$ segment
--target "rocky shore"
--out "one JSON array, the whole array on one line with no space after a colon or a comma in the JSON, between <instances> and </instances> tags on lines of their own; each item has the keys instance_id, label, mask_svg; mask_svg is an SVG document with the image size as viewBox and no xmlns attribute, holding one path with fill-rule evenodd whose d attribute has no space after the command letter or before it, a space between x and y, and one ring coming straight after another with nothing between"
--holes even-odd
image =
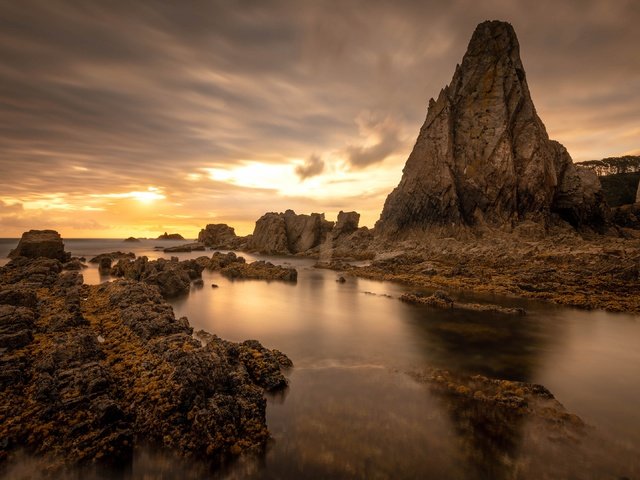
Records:
<instances>
[{"instance_id":1,"label":"rocky shore","mask_svg":"<svg viewBox=\"0 0 640 480\"><path fill-rule=\"evenodd\" d=\"M171 308L163 299L158 288L143 281L123 279L96 286L84 285L78 271L63 271L61 261L54 259L17 257L0 270L0 439L0 464L9 460L20 450L46 457L54 467L69 464L123 464L130 460L134 448L141 443L157 444L184 455L215 460L263 448L269 436L265 420L266 403L263 391L284 388L287 383L282 371L292 364L282 352L266 349L256 341L233 343L208 334L205 341L194 338L187 318L176 319Z\"/></svg>"},{"instance_id":2,"label":"rocky shore","mask_svg":"<svg viewBox=\"0 0 640 480\"><path fill-rule=\"evenodd\" d=\"M605 244L598 238L588 240L569 229L551 236L518 238L512 234L498 235L470 240L462 238L446 238L424 236L418 241L382 246L388 252L364 267L355 267L336 262L328 265L352 275L364 278L398 282L428 289L463 290L544 300L559 304L588 309L600 309L619 312L640 312L640 239L609 238Z\"/></svg>"}]
</instances>

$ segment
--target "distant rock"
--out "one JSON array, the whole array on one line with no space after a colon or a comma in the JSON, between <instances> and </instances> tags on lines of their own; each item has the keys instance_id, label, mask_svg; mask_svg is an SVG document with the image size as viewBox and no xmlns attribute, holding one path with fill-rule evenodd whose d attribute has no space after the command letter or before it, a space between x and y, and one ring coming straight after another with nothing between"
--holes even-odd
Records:
<instances>
[{"instance_id":1,"label":"distant rock","mask_svg":"<svg viewBox=\"0 0 640 480\"><path fill-rule=\"evenodd\" d=\"M31 230L24 233L17 247L8 254L9 258L15 258L21 256L29 258L36 258L41 257L55 259L64 262L68 261L71 257L70 253L65 252L64 248L64 244L58 232L53 230Z\"/></svg>"},{"instance_id":2,"label":"distant rock","mask_svg":"<svg viewBox=\"0 0 640 480\"><path fill-rule=\"evenodd\" d=\"M426 119L404 169L400 183L386 200L376 231L389 238L416 230L423 231L431 227L463 227L486 226L500 228L528 219L547 224L555 215L577 227L601 228L607 223L608 210L599 187L590 175L580 173L573 164L570 156L562 145L550 140L532 102L515 32L510 24L498 21L486 21L477 26L461 65L457 66L451 83L440 92L437 100L430 100Z\"/></svg>"},{"instance_id":3,"label":"distant rock","mask_svg":"<svg viewBox=\"0 0 640 480\"><path fill-rule=\"evenodd\" d=\"M204 244L197 242L199 243L192 243L180 245L172 247L165 248L162 250L166 253L186 252L199 251L203 251L206 249Z\"/></svg>"},{"instance_id":4,"label":"distant rock","mask_svg":"<svg viewBox=\"0 0 640 480\"><path fill-rule=\"evenodd\" d=\"M309 215L297 214L292 210L288 210L283 213L268 213L262 216L257 222L252 236L247 243L247 250L256 251L266 254L294 254L306 252L320 246L324 241L327 235L333 229L333 223L325 220L324 214L314 213Z\"/></svg>"},{"instance_id":5,"label":"distant rock","mask_svg":"<svg viewBox=\"0 0 640 480\"><path fill-rule=\"evenodd\" d=\"M166 231L165 233L157 237L157 240L185 240L183 236L177 233L168 234Z\"/></svg>"},{"instance_id":6,"label":"distant rock","mask_svg":"<svg viewBox=\"0 0 640 480\"><path fill-rule=\"evenodd\" d=\"M129 237L125 239L124 242L127 242L136 243L141 241L137 238L133 237Z\"/></svg>"},{"instance_id":7,"label":"distant rock","mask_svg":"<svg viewBox=\"0 0 640 480\"><path fill-rule=\"evenodd\" d=\"M198 236L198 242L203 243L205 246L217 249L228 249L230 250L237 249L242 241L240 237L236 236L234 228L224 224L208 224L205 228L201 230Z\"/></svg>"}]
</instances>

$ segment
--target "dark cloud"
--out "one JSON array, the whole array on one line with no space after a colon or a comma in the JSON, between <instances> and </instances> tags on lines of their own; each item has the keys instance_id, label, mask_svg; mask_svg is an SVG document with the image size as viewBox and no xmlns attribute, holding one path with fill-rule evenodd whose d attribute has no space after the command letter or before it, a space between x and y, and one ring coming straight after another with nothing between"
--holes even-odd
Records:
<instances>
[{"instance_id":1,"label":"dark cloud","mask_svg":"<svg viewBox=\"0 0 640 480\"><path fill-rule=\"evenodd\" d=\"M316 154L312 154L303 164L299 165L295 168L295 172L300 178L302 180L321 174L325 168L325 163L320 156Z\"/></svg>"}]
</instances>

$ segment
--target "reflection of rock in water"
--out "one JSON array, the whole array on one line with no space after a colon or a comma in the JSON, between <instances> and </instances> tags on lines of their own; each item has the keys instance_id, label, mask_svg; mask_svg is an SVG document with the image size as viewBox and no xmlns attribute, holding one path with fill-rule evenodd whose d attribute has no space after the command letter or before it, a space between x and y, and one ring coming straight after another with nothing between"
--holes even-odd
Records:
<instances>
[{"instance_id":1,"label":"reflection of rock in water","mask_svg":"<svg viewBox=\"0 0 640 480\"><path fill-rule=\"evenodd\" d=\"M530 381L534 379L544 353L552 343L558 343L564 341L563 324L551 322L533 315L525 317L476 312L434 310L428 307L417 306L407 310L405 317L411 326L412 333L426 357L429 365L472 374L477 373L494 377L522 381Z\"/></svg>"},{"instance_id":2,"label":"reflection of rock in water","mask_svg":"<svg viewBox=\"0 0 640 480\"><path fill-rule=\"evenodd\" d=\"M459 438L461 454L467 459L469 471L465 478L515 479L562 478L635 478L640 471L637 451L604 438L594 429L588 426L577 416L568 412L545 387L535 384L487 378L479 375L471 376L455 375L443 370L428 369L424 371L409 373L413 378L428 385L448 413Z\"/></svg>"}]
</instances>

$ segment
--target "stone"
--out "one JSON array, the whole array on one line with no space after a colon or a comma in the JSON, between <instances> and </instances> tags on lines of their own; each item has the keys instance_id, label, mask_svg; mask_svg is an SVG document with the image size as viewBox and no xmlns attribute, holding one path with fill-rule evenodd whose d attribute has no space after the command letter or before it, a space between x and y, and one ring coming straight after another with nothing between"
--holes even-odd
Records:
<instances>
[{"instance_id":1,"label":"stone","mask_svg":"<svg viewBox=\"0 0 640 480\"><path fill-rule=\"evenodd\" d=\"M188 252L197 251L203 251L206 249L204 244L199 242L195 242L197 243L192 243L180 245L172 247L165 248L162 250L166 253Z\"/></svg>"},{"instance_id":2,"label":"stone","mask_svg":"<svg viewBox=\"0 0 640 480\"><path fill-rule=\"evenodd\" d=\"M558 143L550 140L532 102L515 32L510 24L498 21L486 21L477 26L461 65L457 66L451 84L442 89L436 101L430 100L426 119L404 168L402 179L386 200L376 231L387 238L408 233L414 230L422 231L435 227L510 227L523 220L532 219L546 224L557 216L574 226L602 229L607 222L608 209L598 188L589 177L578 172L565 148Z\"/></svg>"},{"instance_id":3,"label":"stone","mask_svg":"<svg viewBox=\"0 0 640 480\"><path fill-rule=\"evenodd\" d=\"M333 227L333 222L326 221L323 213L313 213L309 215L297 214L292 210L288 210L283 213L277 213L271 212L264 215L257 221L253 234L248 241L247 246L249 250L267 254L292 254L303 253L318 247L322 244Z\"/></svg>"},{"instance_id":4,"label":"stone","mask_svg":"<svg viewBox=\"0 0 640 480\"><path fill-rule=\"evenodd\" d=\"M200 231L198 237L198 241L208 247L220 249L234 249L238 248L241 239L237 236L236 236L234 228L224 224L208 224L205 228Z\"/></svg>"},{"instance_id":5,"label":"stone","mask_svg":"<svg viewBox=\"0 0 640 480\"><path fill-rule=\"evenodd\" d=\"M233 343L205 333L206 341L195 340L186 317L176 319L171 306L164 301L156 287L136 280L122 279L100 285L78 285L72 278L82 278L77 272L63 272L57 260L19 258L0 268L0 395L4 416L0 425L0 461L14 461L25 451L46 461L47 474L57 478L65 467L73 465L129 465L135 449L150 442L183 457L225 461L244 451L260 452L269 440L264 392L286 388L288 382L283 373L292 363L282 352L265 348L255 340ZM42 272L38 282L33 275L34 271ZM87 318L81 322L67 321L74 318Z\"/></svg>"},{"instance_id":6,"label":"stone","mask_svg":"<svg viewBox=\"0 0 640 480\"><path fill-rule=\"evenodd\" d=\"M108 275L110 272L112 264L112 260L109 256L105 256L100 259L98 267L100 275Z\"/></svg>"},{"instance_id":7,"label":"stone","mask_svg":"<svg viewBox=\"0 0 640 480\"><path fill-rule=\"evenodd\" d=\"M64 251L64 244L58 232L54 230L31 230L24 233L17 247L8 254L11 259L20 256L31 258L43 257L58 260L64 262L68 261L72 255Z\"/></svg>"},{"instance_id":8,"label":"stone","mask_svg":"<svg viewBox=\"0 0 640 480\"><path fill-rule=\"evenodd\" d=\"M125 252L117 251L115 252L105 253L97 255L89 260L89 263L95 263L100 264L103 258L109 258L113 262L122 259L135 259L135 254L132 252Z\"/></svg>"},{"instance_id":9,"label":"stone","mask_svg":"<svg viewBox=\"0 0 640 480\"><path fill-rule=\"evenodd\" d=\"M354 211L348 212L340 211L337 218L337 221L332 231L332 236L336 238L343 235L347 235L352 233L358 230L358 226L360 217L360 214Z\"/></svg>"},{"instance_id":10,"label":"stone","mask_svg":"<svg viewBox=\"0 0 640 480\"><path fill-rule=\"evenodd\" d=\"M168 234L166 231L165 233L157 237L157 240L185 240L183 236L177 233Z\"/></svg>"}]
</instances>

